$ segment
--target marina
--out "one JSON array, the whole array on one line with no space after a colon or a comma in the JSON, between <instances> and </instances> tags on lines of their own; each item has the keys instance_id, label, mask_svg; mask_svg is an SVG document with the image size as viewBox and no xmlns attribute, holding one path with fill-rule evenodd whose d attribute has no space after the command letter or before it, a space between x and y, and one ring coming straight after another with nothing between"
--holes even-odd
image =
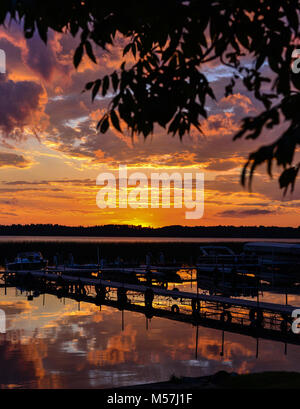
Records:
<instances>
[{"instance_id":1,"label":"marina","mask_svg":"<svg viewBox=\"0 0 300 409\"><path fill-rule=\"evenodd\" d=\"M62 270L50 271L14 271L3 272L2 278L4 283L12 284L27 291L38 291L38 294L49 293L60 297L71 298L77 301L91 302L99 306L103 304L113 306L121 310L128 310L141 312L145 314L146 318L157 316L188 322L197 325L210 325L214 328L221 328L260 337L298 344L300 344L300 339L298 335L293 333L291 328L293 320L292 313L299 307L291 305L282 305L260 301L258 292L256 301L236 298L201 294L197 285L197 293L179 291L176 287L172 290L143 285L136 285L125 282L106 281L100 278L90 278L72 275L70 268L67 275ZM141 273L142 270L135 270L123 269L130 273ZM107 272L105 268L100 274ZM78 269L72 272L78 274ZM81 273L87 271L81 269Z\"/></svg>"},{"instance_id":2,"label":"marina","mask_svg":"<svg viewBox=\"0 0 300 409\"><path fill-rule=\"evenodd\" d=\"M299 276L290 270L278 270L278 263L262 263L262 259L253 254L241 254L235 251L228 251L224 245L201 245L195 251L194 264L189 257L179 263L171 259L163 247L145 249L140 259L135 261L132 257L124 258L121 251L114 254L114 258L107 257L103 248L96 247L95 258L86 258L78 264L79 253L74 252L77 258L65 251L64 262L58 251L49 263L38 250L32 252L47 262L41 270L29 264L31 260L22 258L14 271L12 266L19 258L10 257L0 274L0 307L7 310L10 300L26 309L22 315L29 311L34 323L34 312L37 307L38 321L47 321L46 327L38 330L43 338L50 336L52 326L63 332L61 318L66 314L72 334L79 325L84 334L73 336L83 340L90 329L85 325L91 325L94 319L99 323L92 326L94 330L102 333L99 343L114 328L122 344L103 357L106 363L98 367L98 359L93 355L93 367L103 373L104 367L115 367L119 374L123 365L128 369L136 347L132 337L134 333L145 340L154 338L159 327L159 338L155 342L162 343L164 336L175 349L180 341L183 357L188 351L190 362L184 370L181 359L168 358L166 370L176 363L175 374L191 375L210 374L213 368L196 371L201 362L206 362L221 370L231 355L231 342L236 339L240 340L240 348L252 345L247 353L252 355L258 365L266 359L265 345L269 344L277 351L278 361L286 360L290 368L296 354L300 353L300 337L293 330L294 312L300 305L300 289ZM131 368L140 381L145 383L159 379L166 379L165 375L158 375L148 359L140 358L151 370L146 380L135 366ZM107 377L105 385L125 386L137 382L128 375L123 379L113 383L111 376ZM71 352L75 347L65 346L66 350L60 359L74 356L74 364L79 361L81 352ZM214 348L213 358L203 350L203 341L208 335L212 337L211 341L206 340L205 344L213 342ZM6 339L12 336L23 339L22 334L16 335L10 328L5 336L0 334L0 344L6 345ZM55 307L59 311L56 320L48 322L48 312ZM98 354L97 347L86 346L84 355ZM91 375L85 375L86 379L80 378L81 386L85 381L88 388L93 384ZM69 376L60 373L61 382L69 382ZM175 334L172 341L168 338L167 329ZM215 254L203 254L202 247L210 250ZM8 328L15 325L8 314ZM121 352L124 346L128 342L126 357ZM31 244L29 253L38 248L35 244ZM97 375L97 385L105 386L102 382ZM139 354L143 353L143 342L139 348ZM106 348L114 341L108 338ZM64 336L63 346L69 337ZM43 376L39 382L46 382ZM148 352L153 351L152 343ZM185 337L190 339L188 346ZM77 323L74 328L73 318ZM238 370L236 362L233 367Z\"/></svg>"}]
</instances>

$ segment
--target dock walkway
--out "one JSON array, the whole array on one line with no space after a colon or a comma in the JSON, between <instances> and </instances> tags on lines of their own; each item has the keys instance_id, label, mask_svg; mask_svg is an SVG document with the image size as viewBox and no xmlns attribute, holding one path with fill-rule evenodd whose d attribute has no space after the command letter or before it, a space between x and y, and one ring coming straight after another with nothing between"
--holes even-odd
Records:
<instances>
[{"instance_id":1,"label":"dock walkway","mask_svg":"<svg viewBox=\"0 0 300 409\"><path fill-rule=\"evenodd\" d=\"M187 292L169 290L141 285L103 280L98 278L89 278L66 275L61 272L58 273L38 271L18 271L6 273L7 274L20 275L46 279L54 282L63 280L66 282L77 284L83 284L91 286L100 286L115 289L122 288L129 291L144 293L150 288L153 292L153 294L165 297L178 298L188 300L196 300L224 305L228 305L250 309L260 309L271 313L291 315L294 310L300 308L296 306L254 301L245 299L225 297L212 295L199 294Z\"/></svg>"}]
</instances>

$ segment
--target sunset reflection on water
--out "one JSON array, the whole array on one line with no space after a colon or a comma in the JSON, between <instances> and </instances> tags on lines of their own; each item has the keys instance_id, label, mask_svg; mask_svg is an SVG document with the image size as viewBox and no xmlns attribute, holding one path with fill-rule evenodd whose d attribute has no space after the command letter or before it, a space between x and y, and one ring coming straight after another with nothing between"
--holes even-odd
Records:
<instances>
[{"instance_id":1,"label":"sunset reflection on water","mask_svg":"<svg viewBox=\"0 0 300 409\"><path fill-rule=\"evenodd\" d=\"M285 370L294 371L299 369L300 346L288 345L285 355L285 344L273 341L259 340L257 357L257 339L249 337L225 332L224 353L222 357L222 331L198 326L198 349L196 357L196 328L190 324L177 322L155 317L147 322L144 315L127 311L123 311L124 329L122 331L122 311L106 306L99 307L89 304L66 299L59 299L50 295L41 295L32 301L28 301L26 295L13 288L8 288L6 296L1 289L0 306L7 313L7 334L0 334L0 384L2 388L104 388L147 383L168 380L173 374L177 376L198 376L212 374L220 370L234 371L239 373L254 372L266 370ZM278 300L280 296L271 295L272 301Z\"/></svg>"}]
</instances>

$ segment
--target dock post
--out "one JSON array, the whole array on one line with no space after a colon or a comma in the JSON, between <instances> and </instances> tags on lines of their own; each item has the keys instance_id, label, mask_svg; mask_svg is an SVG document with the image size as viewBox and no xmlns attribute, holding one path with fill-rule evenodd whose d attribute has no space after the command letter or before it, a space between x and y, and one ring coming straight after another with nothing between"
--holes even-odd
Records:
<instances>
[{"instance_id":1,"label":"dock post","mask_svg":"<svg viewBox=\"0 0 300 409\"><path fill-rule=\"evenodd\" d=\"M222 264L222 284L224 288L225 277L224 268L224 264Z\"/></svg>"},{"instance_id":2,"label":"dock post","mask_svg":"<svg viewBox=\"0 0 300 409\"><path fill-rule=\"evenodd\" d=\"M97 257L98 271L98 275L99 277L100 267L100 261L99 250L99 246L97 246Z\"/></svg>"},{"instance_id":3,"label":"dock post","mask_svg":"<svg viewBox=\"0 0 300 409\"><path fill-rule=\"evenodd\" d=\"M124 309L122 309L122 333L124 330Z\"/></svg>"},{"instance_id":4,"label":"dock post","mask_svg":"<svg viewBox=\"0 0 300 409\"><path fill-rule=\"evenodd\" d=\"M198 322L196 325L196 338L195 353L195 358L197 361L198 357Z\"/></svg>"},{"instance_id":5,"label":"dock post","mask_svg":"<svg viewBox=\"0 0 300 409\"><path fill-rule=\"evenodd\" d=\"M224 339L225 333L224 335L224 330L222 330L222 345L220 355L221 356L223 357L224 355Z\"/></svg>"}]
</instances>

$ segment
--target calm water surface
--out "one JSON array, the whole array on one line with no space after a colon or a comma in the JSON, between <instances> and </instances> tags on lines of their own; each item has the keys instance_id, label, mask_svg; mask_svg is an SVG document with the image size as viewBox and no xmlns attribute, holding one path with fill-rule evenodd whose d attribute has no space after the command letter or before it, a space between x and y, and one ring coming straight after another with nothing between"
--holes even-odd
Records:
<instances>
[{"instance_id":1,"label":"calm water surface","mask_svg":"<svg viewBox=\"0 0 300 409\"><path fill-rule=\"evenodd\" d=\"M134 243L138 242L151 243L197 243L206 243L208 242L213 243L228 242L226 243L235 242L256 242L260 241L267 242L278 242L287 243L291 242L296 243L300 243L300 239L270 239L244 238L192 238L182 237L184 238L176 237L101 237L59 236L0 236L0 242L50 242L80 242L107 243Z\"/></svg>"},{"instance_id":2,"label":"calm water surface","mask_svg":"<svg viewBox=\"0 0 300 409\"><path fill-rule=\"evenodd\" d=\"M191 325L154 317L151 321L146 322L146 316L132 312L124 311L124 327L122 331L122 311L103 305L101 311L97 306L86 303L78 303L72 300L58 299L51 295L41 295L29 302L25 294L14 288L8 288L6 296L3 287L0 291L0 307L7 313L7 334L0 334L0 387L5 388L106 388L168 380L174 374L178 376L198 376L212 374L219 370L235 371L241 373L271 370L300 371L300 346L288 345L285 355L285 345L280 342L259 340L257 357L257 340L251 337L225 332L224 352L222 356L222 331L202 327L198 327L198 352L196 358L196 328ZM264 300L284 303L284 295L269 294L265 293ZM289 304L300 305L300 297L289 295ZM179 286L181 290L191 291L189 284Z\"/></svg>"}]
</instances>

